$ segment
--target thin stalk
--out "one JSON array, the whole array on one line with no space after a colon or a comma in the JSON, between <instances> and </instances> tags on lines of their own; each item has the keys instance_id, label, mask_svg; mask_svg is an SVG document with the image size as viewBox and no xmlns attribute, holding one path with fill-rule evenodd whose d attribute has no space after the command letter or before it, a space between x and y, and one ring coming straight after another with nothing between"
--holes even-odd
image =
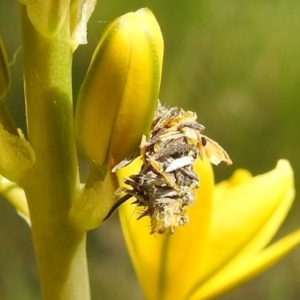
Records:
<instances>
[{"instance_id":1,"label":"thin stalk","mask_svg":"<svg viewBox=\"0 0 300 300\"><path fill-rule=\"evenodd\" d=\"M90 298L85 245L86 233L78 231L68 223L68 213L72 200L78 189L78 177L72 115L72 97L71 70L72 56L69 41L69 24L68 19L55 37L47 38L41 36L34 28L28 19L25 6L21 5L24 64L24 73L28 137L36 155L36 162L34 167L22 182L27 198L32 225L32 232L44 300L86 300Z\"/></svg>"}]
</instances>

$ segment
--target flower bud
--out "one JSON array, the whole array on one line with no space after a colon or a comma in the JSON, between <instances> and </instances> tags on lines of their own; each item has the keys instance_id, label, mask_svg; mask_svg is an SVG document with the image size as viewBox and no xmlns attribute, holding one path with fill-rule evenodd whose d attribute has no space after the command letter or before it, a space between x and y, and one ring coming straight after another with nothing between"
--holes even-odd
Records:
<instances>
[{"instance_id":1,"label":"flower bud","mask_svg":"<svg viewBox=\"0 0 300 300\"><path fill-rule=\"evenodd\" d=\"M135 153L138 148L141 138L150 128L158 97L161 75L163 51L163 40L159 25L151 11L147 8L131 13L125 14L114 21L105 31L95 52L80 92L76 110L75 123L79 149L85 158L99 166L105 164L109 161L114 165Z\"/></svg>"}]
</instances>

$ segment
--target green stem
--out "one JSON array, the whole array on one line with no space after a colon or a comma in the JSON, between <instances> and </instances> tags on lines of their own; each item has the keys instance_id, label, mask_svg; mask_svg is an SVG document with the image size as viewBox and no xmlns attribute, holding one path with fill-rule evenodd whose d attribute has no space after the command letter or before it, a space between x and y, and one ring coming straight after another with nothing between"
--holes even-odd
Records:
<instances>
[{"instance_id":1,"label":"green stem","mask_svg":"<svg viewBox=\"0 0 300 300\"><path fill-rule=\"evenodd\" d=\"M24 64L24 72L27 118L29 140L36 154L36 163L22 184L25 191L29 207L32 226L32 231L37 260L44 300L85 300L90 299L85 245L86 233L75 229L68 223L68 213L72 200L75 196L78 189L78 181L77 165L72 116L72 98L71 69L72 57L69 40L69 24L68 19L55 37L46 38L38 34L28 19L25 6L21 5Z\"/></svg>"}]
</instances>

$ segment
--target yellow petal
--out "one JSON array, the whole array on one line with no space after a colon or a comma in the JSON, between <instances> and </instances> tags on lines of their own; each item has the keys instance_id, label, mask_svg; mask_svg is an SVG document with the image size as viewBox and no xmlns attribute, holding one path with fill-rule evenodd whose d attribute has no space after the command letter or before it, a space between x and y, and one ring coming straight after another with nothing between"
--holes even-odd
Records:
<instances>
[{"instance_id":1,"label":"yellow petal","mask_svg":"<svg viewBox=\"0 0 300 300\"><path fill-rule=\"evenodd\" d=\"M233 265L231 264L222 270L222 274L219 274L212 279L208 284L200 288L190 299L196 299L194 300L213 298L218 296L254 277L262 272L274 264L296 246L300 243L300 230L297 230L268 247L263 251L238 261Z\"/></svg>"},{"instance_id":2,"label":"yellow petal","mask_svg":"<svg viewBox=\"0 0 300 300\"><path fill-rule=\"evenodd\" d=\"M237 185L238 185L248 180L252 177L251 173L247 170L241 169L237 169L229 179L221 182L217 184L215 189L214 192L214 202L215 202L222 198L225 193L234 186Z\"/></svg>"},{"instance_id":3,"label":"yellow petal","mask_svg":"<svg viewBox=\"0 0 300 300\"><path fill-rule=\"evenodd\" d=\"M256 254L270 241L283 221L292 203L294 197L293 174L291 167L287 161L281 160L273 171L262 175L251 178L238 185L234 185L225 192L224 191L222 198L215 199L213 207L212 224L210 236L208 240L207 250L204 263L199 269L199 279L193 290L197 291L195 299L204 299L215 292L219 289L225 289L227 284L234 282L236 276L240 271L240 266L243 265L244 273L248 271L253 273L253 263L252 258Z\"/></svg>"},{"instance_id":4,"label":"yellow petal","mask_svg":"<svg viewBox=\"0 0 300 300\"><path fill-rule=\"evenodd\" d=\"M198 190L197 199L194 206L190 208L188 212L191 221L186 226L177 228L175 233L171 236L149 235L150 227L150 220L146 217L140 220L135 220L139 216L138 210L135 206L131 205L129 201L120 208L120 216L125 239L138 277L143 290L147 299L182 299L189 289L189 287L198 277L198 273L196 273L195 265L201 264L203 246L207 238L208 226L210 221L213 184L213 176L211 165L207 162L196 161L195 169L200 178L200 189ZM119 178L126 177L131 174L138 172L139 168L137 162L136 165L124 168L118 171Z\"/></svg>"}]
</instances>

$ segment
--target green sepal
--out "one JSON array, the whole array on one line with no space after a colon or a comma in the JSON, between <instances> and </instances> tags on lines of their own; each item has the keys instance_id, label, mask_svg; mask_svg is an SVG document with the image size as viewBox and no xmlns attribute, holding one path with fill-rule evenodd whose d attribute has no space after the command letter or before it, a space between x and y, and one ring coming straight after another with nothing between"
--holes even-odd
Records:
<instances>
[{"instance_id":1,"label":"green sepal","mask_svg":"<svg viewBox=\"0 0 300 300\"><path fill-rule=\"evenodd\" d=\"M22 4L26 5L28 17L32 24L39 34L45 37L50 38L56 35L65 21L68 16L70 8L71 0L19 0Z\"/></svg>"},{"instance_id":2,"label":"green sepal","mask_svg":"<svg viewBox=\"0 0 300 300\"><path fill-rule=\"evenodd\" d=\"M35 161L35 154L30 144L24 138L10 133L3 128L2 124L0 124L0 174L12 181L18 183L22 181L22 179L31 168Z\"/></svg>"},{"instance_id":3,"label":"green sepal","mask_svg":"<svg viewBox=\"0 0 300 300\"><path fill-rule=\"evenodd\" d=\"M108 212L115 202L114 195L117 185L117 178L115 174L108 171L103 171L101 180L97 180L92 187L82 187L82 188L77 195L72 204L72 206L69 212L69 217L70 221L77 229L86 231L94 229L99 226L100 226ZM97 172L100 171L96 169L93 171Z\"/></svg>"}]
</instances>

